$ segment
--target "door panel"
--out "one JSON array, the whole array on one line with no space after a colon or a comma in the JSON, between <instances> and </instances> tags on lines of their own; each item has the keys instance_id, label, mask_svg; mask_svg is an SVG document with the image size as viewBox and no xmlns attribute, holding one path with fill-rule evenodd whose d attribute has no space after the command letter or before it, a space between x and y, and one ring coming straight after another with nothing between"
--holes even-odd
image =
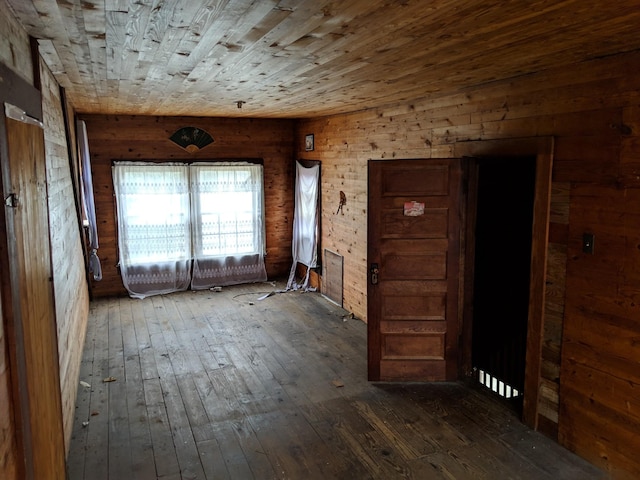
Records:
<instances>
[{"instance_id":1,"label":"door panel","mask_svg":"<svg viewBox=\"0 0 640 480\"><path fill-rule=\"evenodd\" d=\"M1 240L7 243L9 276L2 275L3 288L11 289L12 309L12 331L16 332L15 351L20 387L20 406L23 413L23 430L26 468L26 478L65 478L64 457L64 445L55 317L50 255L44 139L41 126L5 118L8 158L2 158L3 198L12 198L5 207L7 238Z\"/></svg>"},{"instance_id":2,"label":"door panel","mask_svg":"<svg viewBox=\"0 0 640 480\"><path fill-rule=\"evenodd\" d=\"M382 316L390 323L398 323L404 320L410 321L414 320L418 323L427 320L445 320L445 303L446 297L444 293L436 293L431 295L427 294L415 295L411 296L407 295L386 296L383 300L382 311Z\"/></svg>"},{"instance_id":3,"label":"door panel","mask_svg":"<svg viewBox=\"0 0 640 480\"><path fill-rule=\"evenodd\" d=\"M385 272L385 279L390 281L395 280L401 281L414 279L417 280L445 280L447 275L446 266L447 258L446 254L437 252L431 252L422 254L412 254L393 253L383 256L382 261L382 267ZM421 271L416 271L415 266L422 266Z\"/></svg>"},{"instance_id":4,"label":"door panel","mask_svg":"<svg viewBox=\"0 0 640 480\"><path fill-rule=\"evenodd\" d=\"M458 316L457 311L460 232L459 227L460 161L456 159L426 159L420 160L369 161L369 226L368 251L369 273L368 300L368 348L370 380L426 380L430 381L451 380L457 377Z\"/></svg>"},{"instance_id":5,"label":"door panel","mask_svg":"<svg viewBox=\"0 0 640 480\"><path fill-rule=\"evenodd\" d=\"M403 209L404 205L392 205L382 213L381 235L385 238L400 238L404 239L411 238L446 238L448 229L448 210L445 208L432 208L426 209L423 215L412 217L397 216L398 207Z\"/></svg>"},{"instance_id":6,"label":"door panel","mask_svg":"<svg viewBox=\"0 0 640 480\"><path fill-rule=\"evenodd\" d=\"M411 358L416 359L433 359L444 360L444 332L436 332L432 334L411 335L415 332L409 332L412 334L396 334L384 336L382 360L390 360Z\"/></svg>"}]
</instances>

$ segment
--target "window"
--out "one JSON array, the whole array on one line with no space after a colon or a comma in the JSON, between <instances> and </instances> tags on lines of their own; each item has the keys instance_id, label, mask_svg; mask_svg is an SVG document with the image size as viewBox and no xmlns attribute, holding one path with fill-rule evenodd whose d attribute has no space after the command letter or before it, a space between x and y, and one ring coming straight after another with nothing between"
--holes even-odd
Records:
<instances>
[{"instance_id":1,"label":"window","mask_svg":"<svg viewBox=\"0 0 640 480\"><path fill-rule=\"evenodd\" d=\"M214 256L232 254L247 254L256 253L262 248L262 231L256 227L254 220L256 214L261 216L262 178L257 176L247 167L230 166L226 167L194 166L192 170L192 188L194 192L194 212L197 217L197 222L200 226L197 239L194 243L196 247L197 255L206 256Z\"/></svg>"},{"instance_id":2,"label":"window","mask_svg":"<svg viewBox=\"0 0 640 480\"><path fill-rule=\"evenodd\" d=\"M154 164L149 163L115 162L113 169L114 187L116 195L121 274L126 288L132 296L141 298L148 295L191 288L200 289L220 285L267 280L264 265L264 233L262 165L242 163Z\"/></svg>"}]
</instances>

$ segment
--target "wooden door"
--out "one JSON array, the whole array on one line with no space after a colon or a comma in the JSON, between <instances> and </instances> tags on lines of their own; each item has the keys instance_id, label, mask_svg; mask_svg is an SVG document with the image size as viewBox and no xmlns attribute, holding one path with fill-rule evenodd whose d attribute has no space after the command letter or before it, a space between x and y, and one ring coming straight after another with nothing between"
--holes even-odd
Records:
<instances>
[{"instance_id":1,"label":"wooden door","mask_svg":"<svg viewBox=\"0 0 640 480\"><path fill-rule=\"evenodd\" d=\"M460 246L460 199L461 163L459 159L422 159L416 160L369 161L368 250L368 374L371 381L434 381L455 380L458 376L458 305Z\"/></svg>"},{"instance_id":2,"label":"wooden door","mask_svg":"<svg viewBox=\"0 0 640 480\"><path fill-rule=\"evenodd\" d=\"M21 447L25 464L25 477L40 479L65 479L64 444L55 316L50 253L44 138L43 129L38 125L6 117L5 122L6 154L2 158L3 196L5 203L5 226L6 237L1 240L7 255L8 272L2 274L3 300L8 302L10 313L7 319L12 335L11 341L18 388L16 398L21 420Z\"/></svg>"}]
</instances>

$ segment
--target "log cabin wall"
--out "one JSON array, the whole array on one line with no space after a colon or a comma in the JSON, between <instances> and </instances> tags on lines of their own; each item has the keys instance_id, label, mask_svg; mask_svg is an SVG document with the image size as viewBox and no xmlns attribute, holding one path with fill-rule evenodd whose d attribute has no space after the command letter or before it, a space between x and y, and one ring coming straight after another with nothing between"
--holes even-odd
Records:
<instances>
[{"instance_id":1,"label":"log cabin wall","mask_svg":"<svg viewBox=\"0 0 640 480\"><path fill-rule=\"evenodd\" d=\"M542 366L538 421L538 428L580 455L620 477L640 474L640 461L635 452L640 451L640 405L638 401L640 352L634 342L640 334L639 312L640 308L640 152L640 53L634 52L578 64L570 69L560 69L494 83L456 95L423 102L418 101L350 114L301 121L297 129L298 157L322 161L323 234L321 246L344 256L344 307L366 320L367 262L367 160L374 159L452 157L455 142L543 136L555 136ZM582 253L582 235L586 232L595 234L595 254ZM304 139L306 134L314 134L315 151L305 152ZM347 195L346 205L336 214L341 189Z\"/></svg>"},{"instance_id":2,"label":"log cabin wall","mask_svg":"<svg viewBox=\"0 0 640 480\"><path fill-rule=\"evenodd\" d=\"M111 168L112 160L194 161L210 159L263 159L266 221L266 270L269 278L286 275L291 267L291 248L293 201L293 176L294 122L289 120L225 119L221 118L118 116L82 115L86 123L92 167L100 248L98 252L102 262L103 278L100 282L93 282L92 290L95 297L127 294L116 266L118 262L114 195ZM168 139L174 132L185 126L195 126L209 132L214 139L213 143L193 154L176 145Z\"/></svg>"},{"instance_id":3,"label":"log cabin wall","mask_svg":"<svg viewBox=\"0 0 640 480\"><path fill-rule=\"evenodd\" d=\"M50 231L57 327L60 374L65 441L65 451L68 451L73 426L78 379L84 344L89 310L89 291L86 279L80 229L74 197L73 177L70 166L69 155L75 156L72 152L68 152L63 109L59 86L48 68L41 62L42 93L45 131L45 146L47 161L47 176ZM72 142L76 143L72 130Z\"/></svg>"},{"instance_id":4,"label":"log cabin wall","mask_svg":"<svg viewBox=\"0 0 640 480\"><path fill-rule=\"evenodd\" d=\"M53 286L55 299L61 386L65 447L68 451L75 410L75 398L88 314L88 292L72 187L72 180L58 85L49 70L40 62L40 77L42 84L43 120L45 127L45 146L51 247L52 251ZM12 381L7 361L9 339L7 337L5 318L0 327L0 478L9 480L21 477L16 439L16 428L12 411ZM30 41L28 35L16 21L4 2L0 3L0 61L32 85L34 81Z\"/></svg>"},{"instance_id":5,"label":"log cabin wall","mask_svg":"<svg viewBox=\"0 0 640 480\"><path fill-rule=\"evenodd\" d=\"M559 422L559 439L563 444L621 477L638 475L638 373L638 288L640 204L637 173L640 168L640 103L639 54L631 53L501 82L427 102L407 102L386 108L300 122L297 132L298 152L291 151L291 137L278 122L258 122L264 129L231 120L225 123L236 139L224 156L263 157L265 161L295 156L323 161L323 246L345 257L344 284L345 307L366 320L366 161L371 158L450 157L456 141L551 135L556 137L552 207L548 255L547 295L539 425L553 436ZM29 40L5 5L0 1L0 60L32 83ZM0 402L0 478L16 479L15 425L8 410L11 404ZM74 294L85 288L76 272L67 286L63 275L54 276L57 309L70 302L71 322L57 332L82 331L82 299L76 303ZM125 129L113 129L111 138L101 140L103 148L119 154L115 158L139 158L139 142L148 142L144 128L133 139ZM275 208L291 212L291 173L288 180L274 181L268 188ZM6 330L0 333L0 398L11 389L6 359ZM70 218L52 225L52 245L74 251L58 235L76 230ZM277 239L286 239L287 245L276 247L290 255L290 220L271 229ZM581 241L583 232L595 233L595 255L582 254ZM56 102L52 86L44 107L49 129L60 114L49 115L50 102ZM47 134L47 156L55 155L60 141ZM304 151L304 134L315 133L315 151ZM288 271L289 264L275 262L271 251L269 269ZM347 194L347 205L336 215L340 190ZM115 252L107 254L108 244L103 244L100 256L115 263ZM82 261L71 267L58 254L58 267L83 269ZM59 352L71 364L81 351ZM157 141L154 157L168 150ZM50 181L64 179L66 174L60 170ZM61 340L59 348L76 348ZM205 149L201 158L214 156ZM51 210L57 200L50 195ZM236 131L227 124L242 125ZM216 142L221 137L212 129ZM114 123L123 119L106 118Z\"/></svg>"}]
</instances>

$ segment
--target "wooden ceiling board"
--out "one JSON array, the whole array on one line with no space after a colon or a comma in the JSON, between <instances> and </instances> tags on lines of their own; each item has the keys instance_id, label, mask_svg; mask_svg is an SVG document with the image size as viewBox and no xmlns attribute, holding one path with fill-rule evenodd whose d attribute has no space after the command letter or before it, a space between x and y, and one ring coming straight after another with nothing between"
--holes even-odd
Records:
<instances>
[{"instance_id":1,"label":"wooden ceiling board","mask_svg":"<svg viewBox=\"0 0 640 480\"><path fill-rule=\"evenodd\" d=\"M431 101L440 96L472 91L475 86L573 64L596 58L640 49L640 0L618 0L605 4L600 0L353 0L348 2L329 0L0 0L8 4L29 34L39 40L41 54L78 112L109 114L280 117L309 117L351 112L400 102ZM237 101L247 102L238 110Z\"/></svg>"}]
</instances>

